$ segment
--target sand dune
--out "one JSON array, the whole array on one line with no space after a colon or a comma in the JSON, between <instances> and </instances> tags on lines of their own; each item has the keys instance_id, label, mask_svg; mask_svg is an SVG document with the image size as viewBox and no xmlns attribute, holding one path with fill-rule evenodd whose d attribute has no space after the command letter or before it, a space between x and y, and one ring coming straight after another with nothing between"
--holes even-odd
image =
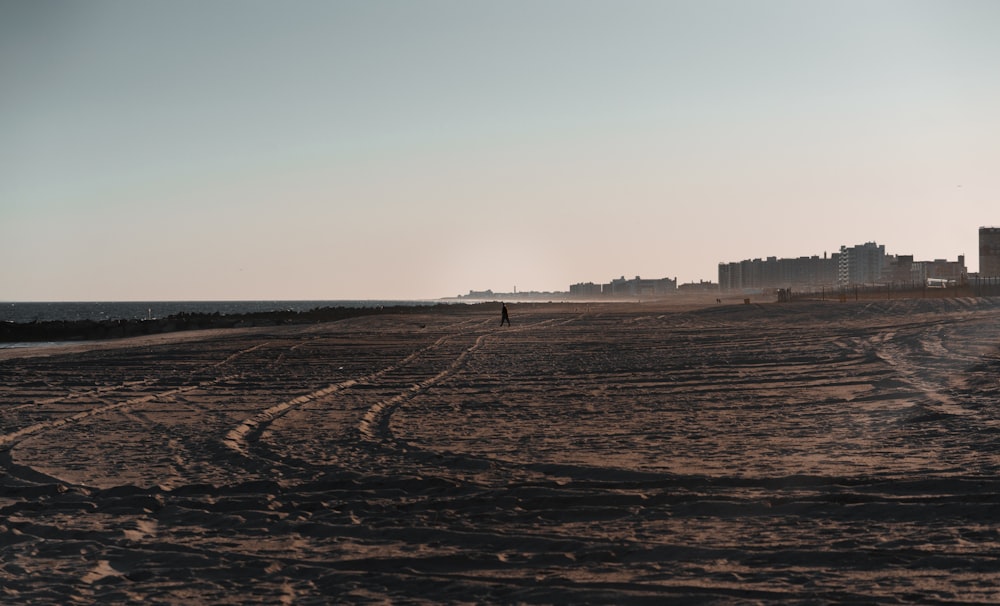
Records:
<instances>
[{"instance_id":1,"label":"sand dune","mask_svg":"<svg viewBox=\"0 0 1000 606\"><path fill-rule=\"evenodd\" d=\"M353 602L736 603L824 601L945 603L1000 602L1000 301L988 299L722 306L682 310L663 306L514 306L512 327L498 328L499 314L379 315L320 325L178 334L119 341L0 352L0 549L0 598L11 603L125 602L246 604Z\"/></svg>"}]
</instances>

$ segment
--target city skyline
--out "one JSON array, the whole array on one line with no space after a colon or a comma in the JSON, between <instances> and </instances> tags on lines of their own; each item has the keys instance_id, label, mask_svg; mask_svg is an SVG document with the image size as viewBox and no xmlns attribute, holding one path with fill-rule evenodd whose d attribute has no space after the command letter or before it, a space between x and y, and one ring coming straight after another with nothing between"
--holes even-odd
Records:
<instances>
[{"instance_id":1,"label":"city skyline","mask_svg":"<svg viewBox=\"0 0 1000 606\"><path fill-rule=\"evenodd\" d=\"M962 254L955 255L955 261L950 261L948 256L935 256L924 259L902 252L891 252L875 241L848 246L842 245L832 252L827 251L788 257L772 255L742 259L738 261L719 261L714 275L710 278L700 278L687 282L682 282L668 276L652 278L629 274L623 274L618 278L595 282L591 279L571 284L566 290L544 289L519 293L516 287L511 291L495 291L491 288L482 290L470 289L467 294L457 295L461 298L481 298L485 295L564 294L603 294L601 287L610 286L617 282L641 281L645 282L672 281L675 288L709 285L726 289L728 285L720 278L725 266L738 266L742 264L758 264L764 262L774 262L804 265L791 270L805 274L812 274L807 278L802 277L768 282L765 286L772 287L811 283L815 285L832 284L844 280L838 273L837 258L847 250L868 248L874 246L880 249L883 256L895 263L901 260L906 263L913 263L917 268L915 273L929 274L920 279L937 278L937 273L973 275L977 273L968 270L970 257ZM879 270L896 271L888 279L899 282L910 282L917 278L908 274L903 276L898 268L880 267ZM828 268L829 276L817 280L816 273L824 273L812 266L817 262L833 261L832 268ZM1000 245L1000 228L981 226L978 230L998 233L996 239ZM994 262L1000 261L1000 255L992 254L997 258ZM846 282L854 283L848 275ZM958 265L965 269L956 272ZM656 276L663 276L664 272L660 271ZM860 282L868 281L867 275Z\"/></svg>"},{"instance_id":2,"label":"city skyline","mask_svg":"<svg viewBox=\"0 0 1000 606\"><path fill-rule=\"evenodd\" d=\"M659 275L664 267L682 284L712 277L720 260L834 251L845 242L877 241L920 258L963 254L977 270L976 224L999 223L1000 108L1000 3L977 0L847 0L829 3L770 0L457 3L445 1L364 3L311 0L129 3L114 0L23 2L0 0L0 229L0 300L244 300L431 299L490 286L540 291L602 276Z\"/></svg>"}]
</instances>

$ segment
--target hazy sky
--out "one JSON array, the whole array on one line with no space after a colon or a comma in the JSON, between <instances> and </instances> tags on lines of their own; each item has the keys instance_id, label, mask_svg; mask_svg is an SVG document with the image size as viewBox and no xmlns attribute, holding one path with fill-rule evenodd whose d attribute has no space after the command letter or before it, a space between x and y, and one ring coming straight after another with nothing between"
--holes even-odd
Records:
<instances>
[{"instance_id":1,"label":"hazy sky","mask_svg":"<svg viewBox=\"0 0 1000 606\"><path fill-rule=\"evenodd\" d=\"M953 260L964 253L970 270L978 270L978 226L1000 224L1000 4L993 0L713 0L337 1L167 0L0 1L0 300L77 300L433 298L480 290L566 290L572 283L632 277L717 280L718 263L765 256L793 257L837 251L840 246L876 241L892 253Z\"/></svg>"}]
</instances>

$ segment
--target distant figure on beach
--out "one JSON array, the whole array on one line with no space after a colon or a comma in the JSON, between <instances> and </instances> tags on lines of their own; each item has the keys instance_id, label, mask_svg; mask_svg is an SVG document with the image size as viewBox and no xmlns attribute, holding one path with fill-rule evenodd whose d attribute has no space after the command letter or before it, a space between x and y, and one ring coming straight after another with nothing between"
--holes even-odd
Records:
<instances>
[{"instance_id":1,"label":"distant figure on beach","mask_svg":"<svg viewBox=\"0 0 1000 606\"><path fill-rule=\"evenodd\" d=\"M505 303L502 303L502 313L500 326L503 326L505 321L509 327L510 326L510 322L509 318L508 309Z\"/></svg>"}]
</instances>

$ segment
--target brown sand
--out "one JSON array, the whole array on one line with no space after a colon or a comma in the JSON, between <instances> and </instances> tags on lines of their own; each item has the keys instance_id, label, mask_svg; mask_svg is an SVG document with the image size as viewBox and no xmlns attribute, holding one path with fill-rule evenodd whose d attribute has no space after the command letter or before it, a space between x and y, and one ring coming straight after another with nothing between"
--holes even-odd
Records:
<instances>
[{"instance_id":1,"label":"brown sand","mask_svg":"<svg viewBox=\"0 0 1000 606\"><path fill-rule=\"evenodd\" d=\"M925 301L730 305L691 310L638 306L511 306L513 326L501 328L496 315L375 316L313 326L190 333L30 350L0 350L0 601L7 603L134 602L138 603L517 602L537 603L1000 602L1000 302L981 298Z\"/></svg>"}]
</instances>

